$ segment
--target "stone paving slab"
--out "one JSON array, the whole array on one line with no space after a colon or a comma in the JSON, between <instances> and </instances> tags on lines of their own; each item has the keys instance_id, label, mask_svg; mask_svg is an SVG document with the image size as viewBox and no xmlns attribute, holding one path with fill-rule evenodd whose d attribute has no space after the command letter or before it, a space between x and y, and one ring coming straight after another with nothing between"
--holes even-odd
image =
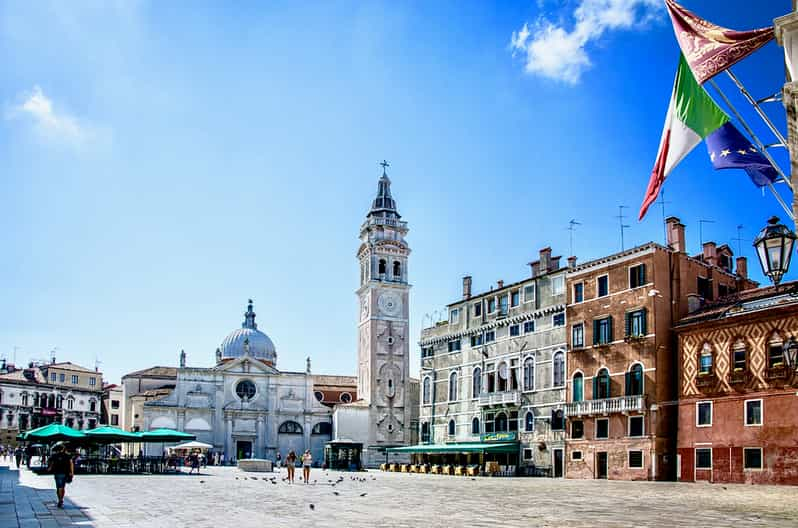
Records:
<instances>
[{"instance_id":1,"label":"stone paving slab","mask_svg":"<svg viewBox=\"0 0 798 528\"><path fill-rule=\"evenodd\" d=\"M243 528L273 525L327 527L394 527L443 526L495 527L499 526L582 527L774 527L798 527L798 487L638 482L555 480L540 478L479 478L370 472L355 475L314 469L310 485L284 483L282 474L243 473L235 468L206 468L201 475L124 476L120 475L78 475L67 489L67 509L56 509L52 477L38 476L24 469L20 474L0 466L0 527L90 526L124 528L234 527Z\"/></svg>"}]
</instances>

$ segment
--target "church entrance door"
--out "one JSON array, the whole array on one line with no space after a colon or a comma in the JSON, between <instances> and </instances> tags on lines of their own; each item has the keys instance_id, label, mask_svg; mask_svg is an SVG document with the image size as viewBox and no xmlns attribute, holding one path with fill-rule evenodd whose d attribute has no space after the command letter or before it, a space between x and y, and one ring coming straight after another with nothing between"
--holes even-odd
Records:
<instances>
[{"instance_id":1,"label":"church entrance door","mask_svg":"<svg viewBox=\"0 0 798 528\"><path fill-rule=\"evenodd\" d=\"M248 459L252 457L252 441L237 441L237 450L236 448L237 456L237 460Z\"/></svg>"}]
</instances>

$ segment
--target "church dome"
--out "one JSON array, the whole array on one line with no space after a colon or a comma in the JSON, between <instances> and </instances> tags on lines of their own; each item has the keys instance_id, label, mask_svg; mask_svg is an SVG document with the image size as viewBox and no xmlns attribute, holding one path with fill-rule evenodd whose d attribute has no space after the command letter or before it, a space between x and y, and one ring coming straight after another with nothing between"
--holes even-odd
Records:
<instances>
[{"instance_id":1,"label":"church dome","mask_svg":"<svg viewBox=\"0 0 798 528\"><path fill-rule=\"evenodd\" d=\"M257 329L252 300L249 300L248 308L241 328L232 331L222 342L217 354L217 360L234 359L246 355L274 365L276 362L276 349L271 339L264 333Z\"/></svg>"}]
</instances>

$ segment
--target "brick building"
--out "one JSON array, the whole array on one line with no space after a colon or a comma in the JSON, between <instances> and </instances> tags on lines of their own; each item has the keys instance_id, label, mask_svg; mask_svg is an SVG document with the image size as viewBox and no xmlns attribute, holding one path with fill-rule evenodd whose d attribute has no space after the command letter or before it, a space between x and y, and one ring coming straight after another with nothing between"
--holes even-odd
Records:
<instances>
[{"instance_id":1,"label":"brick building","mask_svg":"<svg viewBox=\"0 0 798 528\"><path fill-rule=\"evenodd\" d=\"M653 242L572 267L567 274L568 376L567 405L566 478L602 478L632 480L664 480L676 477L677 387L677 355L672 325L688 313L688 303L696 304L757 286L747 276L745 258L737 258L737 274L733 273L732 253L729 247L706 242L702 254L690 257L686 252L685 229L677 217L667 219L668 248Z\"/></svg>"},{"instance_id":2,"label":"brick building","mask_svg":"<svg viewBox=\"0 0 798 528\"><path fill-rule=\"evenodd\" d=\"M780 286L778 291L771 287L752 290L706 305L684 317L677 326L680 360L679 426L678 438L679 480L690 481L784 484L798 484L798 398L796 394L798 375L785 347L789 340L798 338L798 282Z\"/></svg>"}]
</instances>

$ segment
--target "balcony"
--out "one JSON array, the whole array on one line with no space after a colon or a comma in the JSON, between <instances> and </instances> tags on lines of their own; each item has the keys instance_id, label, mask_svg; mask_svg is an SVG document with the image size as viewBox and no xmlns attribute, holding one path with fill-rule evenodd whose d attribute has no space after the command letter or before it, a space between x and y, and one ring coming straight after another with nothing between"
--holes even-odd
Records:
<instances>
[{"instance_id":1,"label":"balcony","mask_svg":"<svg viewBox=\"0 0 798 528\"><path fill-rule=\"evenodd\" d=\"M480 394L479 401L479 406L511 406L520 404L520 391L514 390L516 391L510 391L490 393L484 393Z\"/></svg>"},{"instance_id":2,"label":"balcony","mask_svg":"<svg viewBox=\"0 0 798 528\"><path fill-rule=\"evenodd\" d=\"M771 381L778 381L785 380L788 376L788 371L786 367L783 363L777 363L772 366L768 367L765 372L765 376L766 380Z\"/></svg>"},{"instance_id":3,"label":"balcony","mask_svg":"<svg viewBox=\"0 0 798 528\"><path fill-rule=\"evenodd\" d=\"M711 389L716 386L717 386L718 380L717 376L714 373L708 372L704 373L700 373L696 378L696 387L701 390Z\"/></svg>"},{"instance_id":4,"label":"balcony","mask_svg":"<svg viewBox=\"0 0 798 528\"><path fill-rule=\"evenodd\" d=\"M641 412L645 410L645 395L637 395L635 396L625 396L605 399L593 400L588 400L577 402L573 402L565 404L565 413L566 417L599 415L605 415L613 413L618 413Z\"/></svg>"},{"instance_id":5,"label":"balcony","mask_svg":"<svg viewBox=\"0 0 798 528\"><path fill-rule=\"evenodd\" d=\"M748 383L750 379L750 375L748 371L744 369L735 369L728 374L728 381L729 385L735 387L739 388L743 388Z\"/></svg>"}]
</instances>

